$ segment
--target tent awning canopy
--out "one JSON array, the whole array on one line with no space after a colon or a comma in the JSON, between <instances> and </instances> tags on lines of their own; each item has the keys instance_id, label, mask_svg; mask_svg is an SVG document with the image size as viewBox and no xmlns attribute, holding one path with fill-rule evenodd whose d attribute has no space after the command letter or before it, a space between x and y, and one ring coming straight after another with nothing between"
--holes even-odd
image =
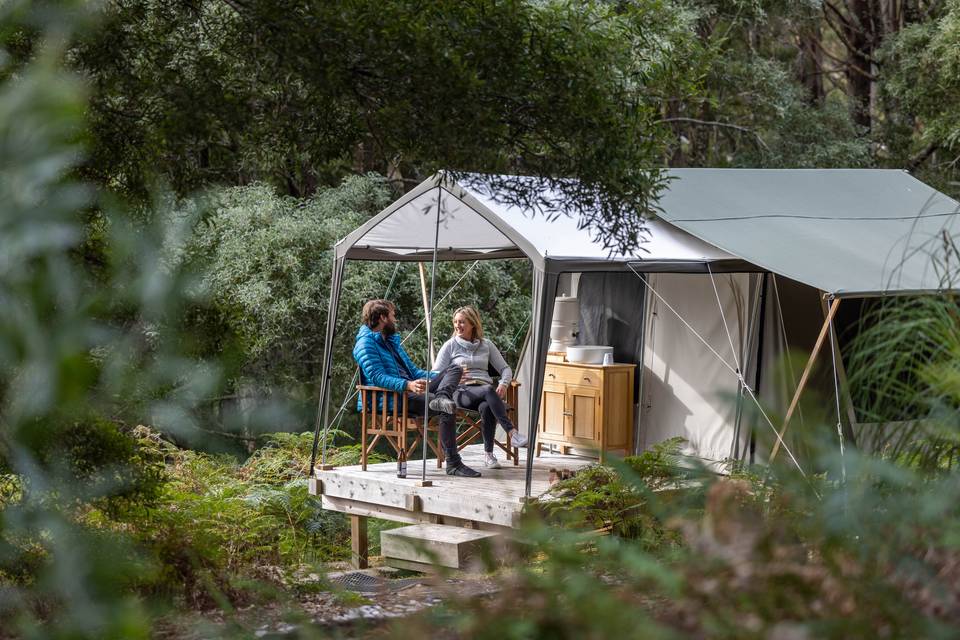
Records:
<instances>
[{"instance_id":1,"label":"tent awning canopy","mask_svg":"<svg viewBox=\"0 0 960 640\"><path fill-rule=\"evenodd\" d=\"M951 238L960 218L960 203L900 170L840 169L767 170L743 169L682 169L669 172L674 179L660 201L663 219L695 236L768 270L835 295L850 297L936 291L958 288L944 281L948 274L937 272L945 237Z\"/></svg>"},{"instance_id":2,"label":"tent awning canopy","mask_svg":"<svg viewBox=\"0 0 960 640\"><path fill-rule=\"evenodd\" d=\"M669 169L670 180L659 201L661 216L646 223L649 231L639 250L631 256L606 249L591 230L579 227L577 211L554 219L502 202L474 185L484 179L476 175L460 184L443 172L431 177L337 244L338 258L386 260L424 260L432 257L435 243L439 260L530 258L540 269L576 271L631 266L638 270L675 272L712 270L770 271L838 296L866 296L952 289L938 268L937 258L960 217L960 204L900 170L798 169Z\"/></svg>"},{"instance_id":3,"label":"tent awning canopy","mask_svg":"<svg viewBox=\"0 0 960 640\"><path fill-rule=\"evenodd\" d=\"M373 260L430 260L436 239L439 260L461 260L507 258L529 258L543 269L548 262L558 268L587 270L639 262L651 270L673 269L701 271L706 263L717 264L719 270L739 269L757 270L729 253L697 238L674 226L657 219L648 221L649 232L640 250L630 256L608 250L589 229L581 228L575 216L560 215L553 219L501 202L477 189L461 185L440 173L428 179L340 242L337 247L338 257Z\"/></svg>"}]
</instances>

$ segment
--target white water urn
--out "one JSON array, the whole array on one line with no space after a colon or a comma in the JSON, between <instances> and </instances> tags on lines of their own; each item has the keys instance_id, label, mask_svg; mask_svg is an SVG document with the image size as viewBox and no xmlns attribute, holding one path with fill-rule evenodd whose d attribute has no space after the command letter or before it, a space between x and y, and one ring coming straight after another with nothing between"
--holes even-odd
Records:
<instances>
[{"instance_id":1,"label":"white water urn","mask_svg":"<svg viewBox=\"0 0 960 640\"><path fill-rule=\"evenodd\" d=\"M580 310L578 297L569 296L557 296L555 300L553 319L550 334L551 341L548 350L554 352L565 352L568 346L575 344L579 331L579 324Z\"/></svg>"}]
</instances>

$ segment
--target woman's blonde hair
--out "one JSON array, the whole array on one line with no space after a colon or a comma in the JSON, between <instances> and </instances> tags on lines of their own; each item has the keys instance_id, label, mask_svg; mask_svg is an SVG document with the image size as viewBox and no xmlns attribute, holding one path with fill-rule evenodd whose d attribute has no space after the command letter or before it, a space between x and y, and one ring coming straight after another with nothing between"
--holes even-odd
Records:
<instances>
[{"instance_id":1,"label":"woman's blonde hair","mask_svg":"<svg viewBox=\"0 0 960 640\"><path fill-rule=\"evenodd\" d=\"M470 305L467 305L456 309L453 315L454 321L457 314L462 314L465 318L473 327L473 334L472 339L477 340L483 340L483 330L480 315L476 308ZM457 334L454 330L452 337Z\"/></svg>"}]
</instances>

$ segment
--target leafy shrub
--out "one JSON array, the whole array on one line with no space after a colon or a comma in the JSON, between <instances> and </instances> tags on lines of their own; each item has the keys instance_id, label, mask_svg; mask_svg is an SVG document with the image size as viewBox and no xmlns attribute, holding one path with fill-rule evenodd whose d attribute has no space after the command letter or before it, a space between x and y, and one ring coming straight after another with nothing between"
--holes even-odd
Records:
<instances>
[{"instance_id":1,"label":"leafy shrub","mask_svg":"<svg viewBox=\"0 0 960 640\"><path fill-rule=\"evenodd\" d=\"M650 492L679 487L692 478L692 471L678 465L680 449L685 441L681 438L672 438L637 456L627 457L617 469L595 464L581 470L572 478L559 481L539 500L539 506L548 517L568 527L599 530L623 537L639 540L644 547L654 548L671 539L659 518L648 508Z\"/></svg>"},{"instance_id":2,"label":"leafy shrub","mask_svg":"<svg viewBox=\"0 0 960 640\"><path fill-rule=\"evenodd\" d=\"M279 434L242 465L230 456L205 454L178 447L143 425L124 435L106 422L88 422L64 443L62 450L82 456L74 482L99 485L94 494L67 492L54 488L48 495L59 501L68 496L79 534L90 540L93 548L110 553L124 571L111 577L111 585L121 591L154 594L202 608L249 599L254 592L243 585L251 579L293 572L303 565L349 557L349 525L343 515L321 509L319 497L309 495L302 469L309 462L312 434ZM5 475L0 486L0 589L18 589L33 583L62 555L39 527L2 527L5 518L24 518L31 512L30 500L48 500L16 475ZM118 454L125 461L133 460L142 467L132 476L148 478L149 482L126 492L127 466L112 465ZM83 451L104 444L106 450L87 456ZM33 601L31 606L43 607L42 601Z\"/></svg>"},{"instance_id":3,"label":"leafy shrub","mask_svg":"<svg viewBox=\"0 0 960 640\"><path fill-rule=\"evenodd\" d=\"M960 304L954 296L917 296L883 300L866 306L857 333L848 347L847 355L853 401L862 424L858 437L866 447L881 454L930 469L955 467L960 459L960 442L956 437L955 427L960 408L957 362L960 355Z\"/></svg>"},{"instance_id":4,"label":"leafy shrub","mask_svg":"<svg viewBox=\"0 0 960 640\"><path fill-rule=\"evenodd\" d=\"M673 545L650 545L648 537L594 536L532 523L523 534L535 550L533 564L518 565L502 583L503 591L491 600L463 599L392 629L401 638L421 637L431 629L456 629L457 637L486 638L680 637L749 638L795 637L800 638L951 637L960 618L960 555L956 547L960 485L955 477L932 476L883 461L848 452L843 459L833 454L817 461L835 479L846 469L846 481L811 483L780 468L760 470L749 479L705 478L696 507L683 500L659 500L657 492L649 494L648 511L657 514ZM635 482L626 475L611 478L611 484ZM639 483L632 490L642 495L647 487ZM595 470L585 477L595 480L601 477Z\"/></svg>"}]
</instances>

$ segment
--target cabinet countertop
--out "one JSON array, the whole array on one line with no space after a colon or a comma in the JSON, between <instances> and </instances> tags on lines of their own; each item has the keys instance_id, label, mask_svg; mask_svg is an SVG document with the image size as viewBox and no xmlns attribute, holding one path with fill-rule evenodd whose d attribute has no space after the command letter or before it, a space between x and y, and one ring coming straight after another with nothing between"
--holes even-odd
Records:
<instances>
[{"instance_id":1,"label":"cabinet countertop","mask_svg":"<svg viewBox=\"0 0 960 640\"><path fill-rule=\"evenodd\" d=\"M564 366L602 370L603 369L630 368L636 367L637 365L633 363L615 363L607 365L601 364L566 362L546 362L547 366Z\"/></svg>"}]
</instances>

